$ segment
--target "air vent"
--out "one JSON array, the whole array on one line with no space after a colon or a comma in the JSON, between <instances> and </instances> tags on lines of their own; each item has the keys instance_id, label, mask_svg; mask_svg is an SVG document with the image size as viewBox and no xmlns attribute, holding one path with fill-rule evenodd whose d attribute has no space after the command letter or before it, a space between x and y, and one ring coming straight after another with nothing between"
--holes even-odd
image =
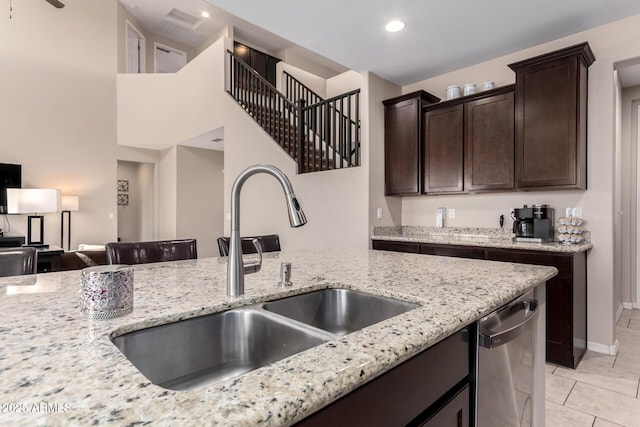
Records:
<instances>
[{"instance_id":1,"label":"air vent","mask_svg":"<svg viewBox=\"0 0 640 427\"><path fill-rule=\"evenodd\" d=\"M217 138L212 139L211 142L218 142L223 141L223 138L215 137Z\"/></svg>"},{"instance_id":2,"label":"air vent","mask_svg":"<svg viewBox=\"0 0 640 427\"><path fill-rule=\"evenodd\" d=\"M185 12L174 8L167 14L167 18L176 23L187 28L191 29L195 29L200 23L200 19Z\"/></svg>"}]
</instances>

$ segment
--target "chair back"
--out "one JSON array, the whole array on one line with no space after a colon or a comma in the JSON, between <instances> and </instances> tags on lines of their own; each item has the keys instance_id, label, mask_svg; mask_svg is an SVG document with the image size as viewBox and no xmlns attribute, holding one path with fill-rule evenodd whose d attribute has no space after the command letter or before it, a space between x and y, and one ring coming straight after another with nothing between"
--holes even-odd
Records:
<instances>
[{"instance_id":1,"label":"chair back","mask_svg":"<svg viewBox=\"0 0 640 427\"><path fill-rule=\"evenodd\" d=\"M0 248L0 277L31 274L36 273L37 263L37 252L35 248L31 247L16 247L14 248Z\"/></svg>"},{"instance_id":2,"label":"chair back","mask_svg":"<svg viewBox=\"0 0 640 427\"><path fill-rule=\"evenodd\" d=\"M252 239L257 239L263 252L274 252L281 251L281 248L279 239L279 235L275 234L267 235L248 237L243 237L241 240L243 254L253 254L257 252L252 243ZM228 256L229 250L229 245L230 237L221 237L217 239L220 255L221 256Z\"/></svg>"},{"instance_id":3,"label":"chair back","mask_svg":"<svg viewBox=\"0 0 640 427\"><path fill-rule=\"evenodd\" d=\"M197 259L197 247L195 239L186 239L182 240L155 241L147 242L108 243L105 245L107 261L110 264L126 264L130 265L148 263L193 259Z\"/></svg>"}]
</instances>

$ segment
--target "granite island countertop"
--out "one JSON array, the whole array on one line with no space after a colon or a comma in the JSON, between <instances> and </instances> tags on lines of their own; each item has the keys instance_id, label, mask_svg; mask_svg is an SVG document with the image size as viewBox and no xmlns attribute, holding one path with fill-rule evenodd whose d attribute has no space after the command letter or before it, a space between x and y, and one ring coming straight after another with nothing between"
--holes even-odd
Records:
<instances>
[{"instance_id":1,"label":"granite island countertop","mask_svg":"<svg viewBox=\"0 0 640 427\"><path fill-rule=\"evenodd\" d=\"M382 227L373 227L370 238L374 240L425 243L465 246L486 247L508 249L571 253L584 252L594 247L590 240L577 244L564 244L557 242L540 243L530 242L517 242L512 240L512 233L498 229L476 228L444 228L413 226L384 226Z\"/></svg>"},{"instance_id":2,"label":"granite island countertop","mask_svg":"<svg viewBox=\"0 0 640 427\"><path fill-rule=\"evenodd\" d=\"M41 274L0 279L0 405L0 425L76 425L99 424L124 425L146 424L163 425L287 425L296 422L439 341L556 274L557 270L552 267L342 248L266 255L262 271L245 277L246 294L239 298L226 297L226 259L214 258L134 266L135 283L134 312L121 318L105 321L89 321L81 318L79 301L80 271ZM150 326L313 290L332 287L345 287L420 303L421 307L238 377L196 391L171 391L152 384L130 363L110 341L111 334ZM284 261L293 262L292 288L277 288L280 264Z\"/></svg>"}]
</instances>

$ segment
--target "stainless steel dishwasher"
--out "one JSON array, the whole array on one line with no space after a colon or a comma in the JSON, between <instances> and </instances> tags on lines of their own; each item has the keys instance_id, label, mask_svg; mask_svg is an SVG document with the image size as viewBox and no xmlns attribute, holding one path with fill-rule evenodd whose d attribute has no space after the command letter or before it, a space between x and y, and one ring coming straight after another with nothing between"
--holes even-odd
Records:
<instances>
[{"instance_id":1,"label":"stainless steel dishwasher","mask_svg":"<svg viewBox=\"0 0 640 427\"><path fill-rule=\"evenodd\" d=\"M536 295L531 291L481 319L478 323L478 362L477 427L503 427L544 426L544 336L540 339L540 329L544 330L544 324L540 325L540 321L544 322L544 311ZM544 306L544 286L540 286L542 301Z\"/></svg>"}]
</instances>

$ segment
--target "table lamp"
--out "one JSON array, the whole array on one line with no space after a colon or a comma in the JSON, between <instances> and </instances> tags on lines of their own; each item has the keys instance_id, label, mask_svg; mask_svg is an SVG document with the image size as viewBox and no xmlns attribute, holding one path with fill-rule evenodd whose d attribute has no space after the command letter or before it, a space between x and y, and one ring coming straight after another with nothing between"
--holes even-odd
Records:
<instances>
[{"instance_id":1,"label":"table lamp","mask_svg":"<svg viewBox=\"0 0 640 427\"><path fill-rule=\"evenodd\" d=\"M21 189L7 188L7 210L9 214L29 214L28 219L27 246L44 247L48 246L43 243L44 235L44 217L40 214L47 213L58 212L61 198L60 190L56 189ZM39 224L39 230L36 229Z\"/></svg>"},{"instance_id":2,"label":"table lamp","mask_svg":"<svg viewBox=\"0 0 640 427\"><path fill-rule=\"evenodd\" d=\"M65 250L64 243L64 218L67 213L67 245L66 250L71 250L70 246L71 226L71 211L79 211L79 196L62 196L61 199L61 229L60 246Z\"/></svg>"}]
</instances>

